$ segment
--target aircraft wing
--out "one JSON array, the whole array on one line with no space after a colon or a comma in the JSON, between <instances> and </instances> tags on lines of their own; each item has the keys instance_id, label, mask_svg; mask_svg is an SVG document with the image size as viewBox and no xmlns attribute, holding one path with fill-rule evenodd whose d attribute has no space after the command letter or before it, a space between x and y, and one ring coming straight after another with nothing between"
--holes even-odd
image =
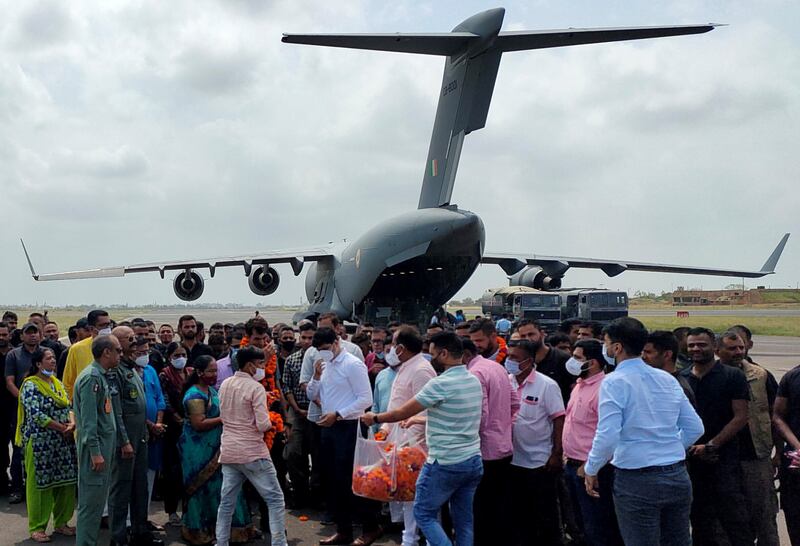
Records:
<instances>
[{"instance_id":1,"label":"aircraft wing","mask_svg":"<svg viewBox=\"0 0 800 546\"><path fill-rule=\"evenodd\" d=\"M473 39L478 38L476 34L468 32L452 32L448 33L428 33L340 34L283 34L282 42L289 43L335 47L435 55L451 55L456 53Z\"/></svg>"},{"instance_id":2,"label":"aircraft wing","mask_svg":"<svg viewBox=\"0 0 800 546\"><path fill-rule=\"evenodd\" d=\"M249 275L253 265L259 265L277 263L290 263L295 275L299 275L305 261L319 261L334 257L332 245L308 248L260 252L247 255L200 259L196 260L171 261L97 268L76 271L41 274L36 273L25 245L21 241L33 279L40 281L121 277L129 273L158 272L163 279L166 271L185 271L191 269L201 269L208 268L212 277L218 267L243 267L245 274Z\"/></svg>"},{"instance_id":3,"label":"aircraft wing","mask_svg":"<svg viewBox=\"0 0 800 546\"><path fill-rule=\"evenodd\" d=\"M757 278L774 273L778 261L782 253L790 234L786 233L782 238L762 267L758 270L742 270L667 264L642 262L622 260L606 260L600 259L557 256L530 255L507 253L486 253L482 258L482 263L499 265L510 276L528 266L538 266L547 274L554 277L560 277L571 267L600 269L610 277L616 276L625 271L643 271L753 278Z\"/></svg>"},{"instance_id":4,"label":"aircraft wing","mask_svg":"<svg viewBox=\"0 0 800 546\"><path fill-rule=\"evenodd\" d=\"M521 31L504 31L499 33L495 43L496 47L504 52L558 47L587 44L643 39L692 34L698 34L707 32L720 25L710 24L698 25L646 27L608 28L574 28L555 30Z\"/></svg>"}]
</instances>

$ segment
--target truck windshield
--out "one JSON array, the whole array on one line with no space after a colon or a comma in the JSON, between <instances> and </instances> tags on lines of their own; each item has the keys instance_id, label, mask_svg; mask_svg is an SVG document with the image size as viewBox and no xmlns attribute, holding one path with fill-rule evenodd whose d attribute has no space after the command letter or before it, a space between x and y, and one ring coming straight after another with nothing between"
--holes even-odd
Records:
<instances>
[{"instance_id":1,"label":"truck windshield","mask_svg":"<svg viewBox=\"0 0 800 546\"><path fill-rule=\"evenodd\" d=\"M593 307L627 307L627 297L625 293L615 293L596 293L590 295L590 302Z\"/></svg>"},{"instance_id":2,"label":"truck windshield","mask_svg":"<svg viewBox=\"0 0 800 546\"><path fill-rule=\"evenodd\" d=\"M557 295L553 295L545 294L547 295L531 294L524 294L520 296L520 305L525 308L542 307L560 307L560 297Z\"/></svg>"}]
</instances>

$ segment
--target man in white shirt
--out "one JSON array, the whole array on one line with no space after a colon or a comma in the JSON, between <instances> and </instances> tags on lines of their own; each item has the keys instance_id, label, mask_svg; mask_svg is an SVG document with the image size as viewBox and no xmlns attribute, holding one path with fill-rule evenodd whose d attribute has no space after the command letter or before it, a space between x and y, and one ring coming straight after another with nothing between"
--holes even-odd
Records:
<instances>
[{"instance_id":1,"label":"man in white shirt","mask_svg":"<svg viewBox=\"0 0 800 546\"><path fill-rule=\"evenodd\" d=\"M525 521L528 525L515 527L511 544L515 546L524 546L528 544L558 544L559 536L556 478L562 467L562 435L565 411L560 388L554 380L536 370L535 361L537 345L527 339L511 344L505 366L515 377L520 400L520 408L513 425L513 456L511 464L513 515L516 521Z\"/></svg>"},{"instance_id":2,"label":"man in white shirt","mask_svg":"<svg viewBox=\"0 0 800 546\"><path fill-rule=\"evenodd\" d=\"M357 512L360 517L364 533L355 543L361 546L368 546L381 536L382 530L377 521L379 503L355 496L352 492L352 473L356 440L360 427L358 419L372 403L372 392L365 364L343 348L343 342L332 328L321 327L314 334L312 345L317 351L317 359L314 364L314 374L307 386L308 399L318 401L321 412L316 424L321 427L320 450L328 500L328 508L333 514L337 529L336 535L320 541L321 545L353 544L353 520Z\"/></svg>"}]
</instances>

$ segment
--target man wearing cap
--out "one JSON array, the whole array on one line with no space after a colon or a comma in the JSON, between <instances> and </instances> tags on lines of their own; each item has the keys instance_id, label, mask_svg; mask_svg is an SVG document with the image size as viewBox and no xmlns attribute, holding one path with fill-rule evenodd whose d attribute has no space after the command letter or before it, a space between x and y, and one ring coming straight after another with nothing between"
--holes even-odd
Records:
<instances>
[{"instance_id":1,"label":"man wearing cap","mask_svg":"<svg viewBox=\"0 0 800 546\"><path fill-rule=\"evenodd\" d=\"M111 333L111 320L109 314L103 310L91 310L87 316L87 322L90 333L89 337L71 346L69 349L63 375L63 383L69 397L72 399L74 387L76 379L83 369L92 363L93 359L91 347L94 339L99 335L106 335Z\"/></svg>"},{"instance_id":2,"label":"man wearing cap","mask_svg":"<svg viewBox=\"0 0 800 546\"><path fill-rule=\"evenodd\" d=\"M5 375L6 387L16 401L19 396L19 389L22 383L31 367L31 356L37 349L41 340L41 333L38 326L32 322L28 322L21 328L21 345L8 352L5 359ZM23 494L22 448L14 444L12 453L11 470L11 492L9 496L9 502L14 505L23 501ZM11 418L16 425L16 412L12 412Z\"/></svg>"}]
</instances>

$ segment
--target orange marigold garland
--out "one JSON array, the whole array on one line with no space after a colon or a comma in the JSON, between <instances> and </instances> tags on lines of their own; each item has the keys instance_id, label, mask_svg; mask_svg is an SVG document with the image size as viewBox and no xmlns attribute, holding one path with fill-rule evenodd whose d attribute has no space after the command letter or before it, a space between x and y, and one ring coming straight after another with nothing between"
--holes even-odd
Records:
<instances>
[{"instance_id":1,"label":"orange marigold garland","mask_svg":"<svg viewBox=\"0 0 800 546\"><path fill-rule=\"evenodd\" d=\"M497 362L503 364L508 354L508 349L507 344L504 338L498 336L496 339L499 347L496 359Z\"/></svg>"}]
</instances>

